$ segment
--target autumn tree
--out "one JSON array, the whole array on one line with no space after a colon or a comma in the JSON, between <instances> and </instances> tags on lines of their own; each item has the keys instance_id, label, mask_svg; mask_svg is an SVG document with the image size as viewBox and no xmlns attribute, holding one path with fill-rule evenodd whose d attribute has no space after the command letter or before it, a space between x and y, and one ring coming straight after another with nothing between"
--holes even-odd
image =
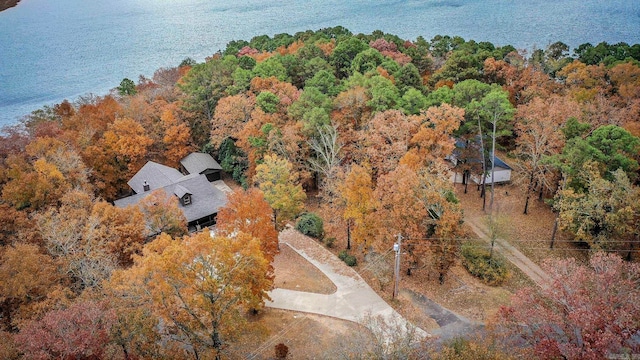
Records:
<instances>
[{"instance_id":1,"label":"autumn tree","mask_svg":"<svg viewBox=\"0 0 640 360\"><path fill-rule=\"evenodd\" d=\"M430 107L419 116L421 123L419 129L411 138L409 151L403 156L401 162L416 170L437 161L442 161L448 156L452 154L455 147L455 141L451 135L457 130L464 118L464 109L451 106L445 103L439 106Z\"/></svg>"},{"instance_id":2,"label":"autumn tree","mask_svg":"<svg viewBox=\"0 0 640 360\"><path fill-rule=\"evenodd\" d=\"M463 215L449 178L449 172L445 164L434 164L434 166L419 171L419 199L427 214L423 219L426 239L429 243L435 270L438 274L440 284L444 283L447 272L458 257L460 248L459 236L463 233L461 227Z\"/></svg>"},{"instance_id":3,"label":"autumn tree","mask_svg":"<svg viewBox=\"0 0 640 360\"><path fill-rule=\"evenodd\" d=\"M119 208L103 201L98 201L93 205L84 235L85 238L95 238L100 244L105 244L107 248L116 258L121 266L126 266L131 264L133 255L140 252L143 244L146 239L145 234L146 232L144 216L137 207Z\"/></svg>"},{"instance_id":4,"label":"autumn tree","mask_svg":"<svg viewBox=\"0 0 640 360\"><path fill-rule=\"evenodd\" d=\"M317 129L317 135L309 140L308 143L312 151L312 155L308 160L310 168L321 176L320 183L325 196L331 200L336 191L334 182L339 167L343 159L342 149L342 145L338 137L338 130L333 126L324 126Z\"/></svg>"},{"instance_id":5,"label":"autumn tree","mask_svg":"<svg viewBox=\"0 0 640 360\"><path fill-rule=\"evenodd\" d=\"M292 164L287 160L274 155L266 155L262 164L257 166L254 181L258 186L260 190L264 193L264 197L271 207L273 211L273 218L276 230L282 227L285 222L292 219L302 211L306 197L303 189L297 182L298 175L293 171Z\"/></svg>"},{"instance_id":6,"label":"autumn tree","mask_svg":"<svg viewBox=\"0 0 640 360\"><path fill-rule=\"evenodd\" d=\"M376 178L380 175L388 173L394 170L403 156L407 152L409 145L409 141L414 133L418 125L416 117L408 116L398 110L388 110L376 114L363 128L359 133L359 139L358 143L359 151L356 160L361 163L367 161L371 167L372 177Z\"/></svg>"},{"instance_id":7,"label":"autumn tree","mask_svg":"<svg viewBox=\"0 0 640 360\"><path fill-rule=\"evenodd\" d=\"M73 286L75 291L80 292L84 289L98 287L103 279L110 277L111 272L117 267L117 258L106 242L104 237L96 235L97 218L90 217L95 200L89 194L76 190L66 193L61 200L62 205L58 208L51 208L35 217L36 228L43 239L44 247L49 254L60 262L61 270L74 281ZM119 241L119 239L112 239L112 241Z\"/></svg>"},{"instance_id":8,"label":"autumn tree","mask_svg":"<svg viewBox=\"0 0 640 360\"><path fill-rule=\"evenodd\" d=\"M184 351L192 353L195 358L221 358L230 341L246 327L246 311L260 308L272 284L267 275L268 262L260 249L260 241L247 234L239 233L234 237L211 237L207 231L192 236L174 240L164 233L145 247L142 257L136 259L133 267L114 274L112 282L125 285L129 293L149 302L153 310L166 325L159 329L168 343L188 344Z\"/></svg>"},{"instance_id":9,"label":"autumn tree","mask_svg":"<svg viewBox=\"0 0 640 360\"><path fill-rule=\"evenodd\" d=\"M127 169L129 175L141 168L145 159L147 148L152 145L152 140L146 136L144 128L132 119L124 118L117 119L110 125L108 130L104 135L104 145L112 151L118 165Z\"/></svg>"},{"instance_id":10,"label":"autumn tree","mask_svg":"<svg viewBox=\"0 0 640 360\"><path fill-rule=\"evenodd\" d=\"M189 154L194 149L191 138L191 131L187 124L176 116L178 110L175 105L168 105L163 110L160 118L164 132L162 139L163 147L163 154L167 161L167 165L178 167L179 161Z\"/></svg>"},{"instance_id":11,"label":"autumn tree","mask_svg":"<svg viewBox=\"0 0 640 360\"><path fill-rule=\"evenodd\" d=\"M261 245L261 249L265 258L269 263L269 276L273 277L273 272L272 263L278 251L278 234L273 223L272 209L266 200L262 191L256 188L251 188L247 190L238 190L228 196L228 202L218 213L217 217L216 232L222 236L232 236L232 234L241 232L249 235L259 240Z\"/></svg>"},{"instance_id":12,"label":"autumn tree","mask_svg":"<svg viewBox=\"0 0 640 360\"><path fill-rule=\"evenodd\" d=\"M585 180L585 189L583 190L566 187L558 191L554 205L559 213L558 224L560 230L568 230L575 236L575 240L587 242L591 248L613 250L632 249L633 243L638 241L638 231L637 214L639 210L640 190L631 184L625 172L621 168L612 173L612 181L602 177L595 162L585 163L580 176ZM626 244L632 246L620 246Z\"/></svg>"},{"instance_id":13,"label":"autumn tree","mask_svg":"<svg viewBox=\"0 0 640 360\"><path fill-rule=\"evenodd\" d=\"M177 197L166 193L163 189L158 189L153 191L140 202L138 206L140 210L144 215L147 237L151 237L164 232L172 236L179 236L186 235L187 231L187 221L182 211L178 205L179 201Z\"/></svg>"},{"instance_id":14,"label":"autumn tree","mask_svg":"<svg viewBox=\"0 0 640 360\"><path fill-rule=\"evenodd\" d=\"M66 309L49 311L40 321L32 321L25 326L16 337L16 342L23 353L25 359L98 359L106 356L107 345L110 340L110 329L114 321L115 315L114 311L106 309L100 304L89 301L79 301Z\"/></svg>"},{"instance_id":15,"label":"autumn tree","mask_svg":"<svg viewBox=\"0 0 640 360\"><path fill-rule=\"evenodd\" d=\"M0 330L15 330L13 319L21 307L25 308L46 298L47 293L51 291L60 281L62 277L58 271L56 262L50 256L41 253L39 248L34 245L18 243L12 246L0 247L0 276L3 280L0 284L0 311L1 317ZM31 314L24 314L26 316Z\"/></svg>"},{"instance_id":16,"label":"autumn tree","mask_svg":"<svg viewBox=\"0 0 640 360\"><path fill-rule=\"evenodd\" d=\"M371 244L366 241L369 239L374 227L371 216L377 205L375 199L373 191L373 184L369 169L359 165L353 164L343 183L339 187L339 191L344 207L343 217L347 222L347 249L351 249L351 238L358 245L363 245L364 249ZM353 226L353 231L350 230Z\"/></svg>"},{"instance_id":17,"label":"autumn tree","mask_svg":"<svg viewBox=\"0 0 640 360\"><path fill-rule=\"evenodd\" d=\"M420 180L417 173L409 167L401 164L393 171L378 178L374 194L375 200L378 206L371 216L377 219L377 233L375 245L379 249L388 249L396 240L398 234L405 238L418 239L425 238L425 229L423 225L423 220L427 215L425 208L420 200Z\"/></svg>"},{"instance_id":18,"label":"autumn tree","mask_svg":"<svg viewBox=\"0 0 640 360\"><path fill-rule=\"evenodd\" d=\"M59 140L47 137L36 139L27 145L26 150L29 160L23 156L11 155L5 161L7 181L3 188L2 195L3 199L18 209L29 207L36 210L47 205L56 204L65 193L73 188L79 188L90 189L88 178L90 172L84 164L78 153L67 144Z\"/></svg>"},{"instance_id":19,"label":"autumn tree","mask_svg":"<svg viewBox=\"0 0 640 360\"><path fill-rule=\"evenodd\" d=\"M535 355L542 358L587 359L601 359L616 354L634 353L638 351L638 344L633 338L639 330L640 307L637 300L640 295L637 285L640 272L637 264L624 262L620 257L611 254L595 253L587 264L582 264L573 258L558 260L546 260L542 267L551 279L548 285L543 287L528 287L521 290L513 296L511 305L500 309L498 316L500 322L498 327L506 333L507 337L531 346Z\"/></svg>"},{"instance_id":20,"label":"autumn tree","mask_svg":"<svg viewBox=\"0 0 640 360\"><path fill-rule=\"evenodd\" d=\"M564 146L565 140L563 133L557 130L563 128L568 118L580 116L580 110L576 103L565 97L554 96L547 99L537 97L528 103L518 106L515 125L516 141L516 154L522 161L521 169L526 185L526 196L524 210L524 214L528 213L529 200L533 192L538 188L541 195L545 189L551 190L553 185L552 181L554 170L543 160L547 157L559 154Z\"/></svg>"},{"instance_id":21,"label":"autumn tree","mask_svg":"<svg viewBox=\"0 0 640 360\"><path fill-rule=\"evenodd\" d=\"M211 142L214 147L218 147L226 137L235 138L245 125L251 118L251 114L255 106L255 98L242 94L221 98L215 109L214 115L211 121L212 125L211 132Z\"/></svg>"},{"instance_id":22,"label":"autumn tree","mask_svg":"<svg viewBox=\"0 0 640 360\"><path fill-rule=\"evenodd\" d=\"M28 216L24 211L19 211L5 203L1 203L0 206L0 223L4 224L0 230L0 246L5 246L20 242L24 240L28 241L32 239L34 234L33 232L27 230L30 224Z\"/></svg>"}]
</instances>

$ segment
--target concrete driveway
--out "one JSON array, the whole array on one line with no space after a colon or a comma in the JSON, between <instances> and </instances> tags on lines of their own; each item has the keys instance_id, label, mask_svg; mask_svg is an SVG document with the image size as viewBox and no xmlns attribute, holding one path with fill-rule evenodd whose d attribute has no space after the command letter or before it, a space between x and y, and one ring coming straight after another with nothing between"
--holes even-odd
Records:
<instances>
[{"instance_id":1,"label":"concrete driveway","mask_svg":"<svg viewBox=\"0 0 640 360\"><path fill-rule=\"evenodd\" d=\"M368 314L373 317L381 316L387 324L394 324L407 325L406 320L390 306L361 278L359 274L318 243L290 228L280 232L279 238L280 244L286 244L325 274L338 287L334 294L319 294L283 289L274 289L269 294L272 300L266 302L266 306L275 308L324 315L355 322L363 325ZM430 336L427 332L418 328L415 333L421 338Z\"/></svg>"}]
</instances>

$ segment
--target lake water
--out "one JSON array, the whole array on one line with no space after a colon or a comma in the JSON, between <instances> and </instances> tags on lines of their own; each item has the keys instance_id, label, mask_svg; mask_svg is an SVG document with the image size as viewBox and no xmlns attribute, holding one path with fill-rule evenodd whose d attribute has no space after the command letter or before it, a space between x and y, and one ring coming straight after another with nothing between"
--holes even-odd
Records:
<instances>
[{"instance_id":1,"label":"lake water","mask_svg":"<svg viewBox=\"0 0 640 360\"><path fill-rule=\"evenodd\" d=\"M126 77L136 80L140 74L151 76L157 68L175 66L188 56L200 61L224 47L233 39L248 39L261 34L294 33L300 31L342 25L354 32L369 33L377 29L411 40L422 34L428 41L435 35L457 35L478 41L489 41L497 45L510 44L522 49L543 48L556 41L562 41L573 47L586 42L640 43L640 1L634 0L410 0L348 1L326 0L279 0L273 1L239 0L22 0L17 7L0 13L0 126L16 122L19 117L45 105L59 102L66 98L71 100L88 93L104 95Z\"/></svg>"}]
</instances>

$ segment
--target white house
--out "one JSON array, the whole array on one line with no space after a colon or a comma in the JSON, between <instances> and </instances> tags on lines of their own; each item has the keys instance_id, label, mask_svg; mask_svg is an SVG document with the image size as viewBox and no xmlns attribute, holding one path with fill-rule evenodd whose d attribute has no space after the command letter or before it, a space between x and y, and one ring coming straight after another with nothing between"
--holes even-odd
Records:
<instances>
[{"instance_id":1,"label":"white house","mask_svg":"<svg viewBox=\"0 0 640 360\"><path fill-rule=\"evenodd\" d=\"M511 181L512 168L496 155L495 157L495 168L494 166L495 184L502 183ZM454 183L464 183L464 175L462 171L457 171L458 163L463 159L459 159L461 151L454 151L454 153L445 159L452 164L451 169L452 174L450 180ZM490 184L494 182L491 172L491 164L492 154L489 154L485 178L485 184ZM482 176L475 174L471 174L469 178L477 184L482 184ZM480 164L481 160L477 155L471 158L467 158L466 161ZM457 139L456 144L457 148L465 148L466 146L465 142ZM479 152L471 152L477 154Z\"/></svg>"}]
</instances>

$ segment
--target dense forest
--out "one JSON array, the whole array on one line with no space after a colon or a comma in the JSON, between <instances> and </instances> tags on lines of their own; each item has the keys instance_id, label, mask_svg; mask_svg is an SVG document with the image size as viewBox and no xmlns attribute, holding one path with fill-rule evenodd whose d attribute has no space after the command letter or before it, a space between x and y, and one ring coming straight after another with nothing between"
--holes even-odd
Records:
<instances>
[{"instance_id":1,"label":"dense forest","mask_svg":"<svg viewBox=\"0 0 640 360\"><path fill-rule=\"evenodd\" d=\"M18 4L19 0L3 0L1 1L0 2L0 11L2 11L15 6Z\"/></svg>"},{"instance_id":2,"label":"dense forest","mask_svg":"<svg viewBox=\"0 0 640 360\"><path fill-rule=\"evenodd\" d=\"M528 53L506 46L446 36L411 41L378 31L365 35L337 27L235 41L200 64L188 58L176 67L158 69L151 78L125 79L107 96L90 95L34 111L15 126L5 127L0 136L0 358L10 359L63 359L226 358L238 334L250 327L249 315L262 308L273 283L273 265L279 230L305 212L305 204L313 201L325 225L325 238L336 238L354 251L376 251L392 247L398 233L407 239L407 270L433 271L441 283L447 281L447 271L459 258L464 216L450 179L452 173L461 174L465 184L491 173L497 153L506 154L517 175L513 181L525 189L521 209L526 215L530 201L545 200L557 215L557 230L571 235L575 242L594 250L590 264L565 263L556 276L571 284L585 284L580 296L602 302L586 310L592 321L582 326L545 300L561 291L523 293L499 315L506 328L518 333L520 324L532 324L518 346L541 358L597 358L622 349L637 350L640 313L637 263L640 238L639 164L640 156L640 44L584 44L572 50L560 41ZM177 168L180 159L194 150L213 154L231 180L244 188L229 196L229 203L219 214L214 240L207 231L189 235L176 199L156 196L136 207L116 208L111 202L131 193L126 183L148 160ZM469 188L481 188L487 213L492 211L494 187L482 183ZM544 327L528 322L551 318L558 323ZM546 313L524 305L539 302ZM418 266L425 258L434 266L428 269Z\"/></svg>"}]
</instances>

